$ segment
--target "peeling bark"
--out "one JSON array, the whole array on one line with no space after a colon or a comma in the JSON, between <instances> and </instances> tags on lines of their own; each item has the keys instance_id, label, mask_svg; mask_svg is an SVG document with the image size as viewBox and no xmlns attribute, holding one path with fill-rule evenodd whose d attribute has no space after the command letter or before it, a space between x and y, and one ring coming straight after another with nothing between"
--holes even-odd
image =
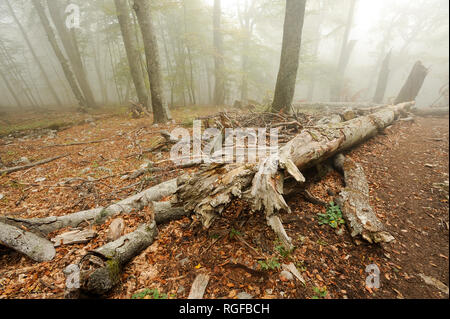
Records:
<instances>
[{"instance_id":1,"label":"peeling bark","mask_svg":"<svg viewBox=\"0 0 450 319\"><path fill-rule=\"evenodd\" d=\"M360 165L349 158L345 158L341 153L335 157L334 164L336 168L343 172L346 186L339 194L335 201L340 207L347 226L351 232L352 237L360 236L370 243L387 242L393 241L394 237L385 230L383 225L376 215L369 203L369 186L363 169Z\"/></svg>"}]
</instances>

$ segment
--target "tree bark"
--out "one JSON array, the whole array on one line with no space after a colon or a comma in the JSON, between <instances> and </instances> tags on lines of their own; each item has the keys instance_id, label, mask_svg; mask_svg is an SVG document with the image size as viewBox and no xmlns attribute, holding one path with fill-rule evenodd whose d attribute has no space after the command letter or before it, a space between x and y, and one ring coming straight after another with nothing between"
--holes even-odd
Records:
<instances>
[{"instance_id":1,"label":"tree bark","mask_svg":"<svg viewBox=\"0 0 450 319\"><path fill-rule=\"evenodd\" d=\"M215 70L215 78L214 97L213 97L215 105L224 105L225 101L225 79L224 60L223 43L223 39L221 29L221 0L214 0L213 23L214 52Z\"/></svg>"},{"instance_id":2,"label":"tree bark","mask_svg":"<svg viewBox=\"0 0 450 319\"><path fill-rule=\"evenodd\" d=\"M414 65L405 83L399 93L394 103L396 104L415 100L422 86L426 76L428 73L428 69L424 67L421 61L417 61Z\"/></svg>"},{"instance_id":3,"label":"tree bark","mask_svg":"<svg viewBox=\"0 0 450 319\"><path fill-rule=\"evenodd\" d=\"M387 232L370 205L369 198L369 186L363 169L360 165L349 158L345 158L342 154L338 154L334 160L334 166L344 174L345 188L341 190L336 200L337 203L340 207L342 214L351 233L351 237L361 237L370 243L389 242L394 240L393 236Z\"/></svg>"},{"instance_id":4,"label":"tree bark","mask_svg":"<svg viewBox=\"0 0 450 319\"><path fill-rule=\"evenodd\" d=\"M126 52L131 74L138 98L140 104L141 104L146 108L148 108L148 102L149 98L147 92L141 67L140 68L139 52L137 46L136 40L132 33L133 29L131 25L130 13L126 0L114 0L117 12L118 19Z\"/></svg>"},{"instance_id":5,"label":"tree bark","mask_svg":"<svg viewBox=\"0 0 450 319\"><path fill-rule=\"evenodd\" d=\"M374 103L380 103L383 101L387 85L390 70L389 69L389 64L391 53L392 52L389 52L383 61L380 71L376 89L375 94L373 100Z\"/></svg>"},{"instance_id":6,"label":"tree bark","mask_svg":"<svg viewBox=\"0 0 450 319\"><path fill-rule=\"evenodd\" d=\"M79 88L73 73L71 69L67 60L63 54L56 40L55 34L53 30L45 13L44 7L42 5L39 0L31 0L39 16L41 23L44 28L50 43L57 58L60 63L66 78L70 86L75 97L79 103L79 107L83 107L87 106L86 102Z\"/></svg>"},{"instance_id":7,"label":"tree bark","mask_svg":"<svg viewBox=\"0 0 450 319\"><path fill-rule=\"evenodd\" d=\"M134 0L134 7L141 31L143 39L147 64L147 71L149 79L153 112L154 119L154 123L164 123L171 119L171 116L164 96L161 71L160 60L157 40L154 31L153 23L151 19L151 8L148 0Z\"/></svg>"},{"instance_id":8,"label":"tree bark","mask_svg":"<svg viewBox=\"0 0 450 319\"><path fill-rule=\"evenodd\" d=\"M0 222L0 242L9 247L26 255L35 261L40 262L49 261L53 259L56 253L53 244L48 240L30 232L28 232L14 226L6 224Z\"/></svg>"},{"instance_id":9,"label":"tree bark","mask_svg":"<svg viewBox=\"0 0 450 319\"><path fill-rule=\"evenodd\" d=\"M278 112L282 110L285 113L290 113L295 90L296 79L298 70L302 33L304 19L306 0L287 0L283 34L282 48L279 68L272 107L272 112Z\"/></svg>"},{"instance_id":10,"label":"tree bark","mask_svg":"<svg viewBox=\"0 0 450 319\"><path fill-rule=\"evenodd\" d=\"M94 295L103 295L110 291L114 286L120 282L120 274L124 266L137 255L152 244L158 233L155 221L139 226L135 231L125 235L116 240L105 245L97 249L92 253L87 253L80 262L81 265L87 257L95 256L101 259L103 263L103 267L94 266L94 268L86 270L81 269L80 280L81 278L80 287L81 292Z\"/></svg>"}]
</instances>

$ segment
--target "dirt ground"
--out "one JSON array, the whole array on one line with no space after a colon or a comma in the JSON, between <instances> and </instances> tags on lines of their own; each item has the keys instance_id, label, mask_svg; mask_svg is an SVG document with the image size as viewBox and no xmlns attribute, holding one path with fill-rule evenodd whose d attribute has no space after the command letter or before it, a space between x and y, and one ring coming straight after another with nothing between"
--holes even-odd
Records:
<instances>
[{"instance_id":1,"label":"dirt ground","mask_svg":"<svg viewBox=\"0 0 450 319\"><path fill-rule=\"evenodd\" d=\"M448 190L443 190L437 183L448 182L449 118L416 118L415 122L397 122L380 135L353 149L348 155L363 165L370 185L372 206L396 241L384 246L354 243L345 227L337 231L326 225L319 225L317 213L325 212L325 208L308 202L300 194L292 194L286 200L294 213L282 216L287 232L297 248L292 252L283 251L261 214L250 214L243 203L237 201L207 230L194 226L190 217L159 226L159 236L153 244L128 264L123 273L121 283L107 298L147 297L144 289L155 289L171 298L186 298L195 276L201 271L209 273L210 279L204 298L236 298L244 292L255 298L449 298L447 294L422 279L421 274L434 278L449 287L449 221ZM18 137L3 137L0 141L0 156L5 166L14 166L22 156L32 161L68 153L68 156L47 164L0 177L0 214L29 218L61 215L108 204L183 173L167 160L168 152L152 154L141 152L154 144L161 129L170 129L174 126L154 127L148 119L131 120L122 116L114 116L71 127L55 133L46 132ZM63 298L65 279L62 270L71 263L76 263L88 251L105 244L109 221L102 225L93 225L99 236L87 243L56 247L56 257L51 261L38 264L10 249L0 245L0 298ZM343 177L334 171L317 174L314 169L307 172L308 190L315 196L328 203L343 186ZM147 174L134 180L122 180L121 174L137 169L146 159L159 163L161 171ZM282 279L277 265L293 262L306 280L305 286L300 281ZM138 224L149 220L150 208L123 216L127 232L134 230ZM379 267L381 285L379 289L366 289L366 267L371 263ZM82 141L97 141L89 144L66 145ZM262 270L271 261L274 269ZM203 115L201 111L189 113L198 116ZM68 230L53 232L50 237ZM186 114L177 114L176 118L183 118Z\"/></svg>"}]
</instances>

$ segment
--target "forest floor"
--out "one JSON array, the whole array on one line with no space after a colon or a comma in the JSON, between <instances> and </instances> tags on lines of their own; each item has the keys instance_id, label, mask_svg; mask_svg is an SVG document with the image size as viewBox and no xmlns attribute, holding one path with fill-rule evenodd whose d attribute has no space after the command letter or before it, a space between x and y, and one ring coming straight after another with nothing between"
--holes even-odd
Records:
<instances>
[{"instance_id":1,"label":"forest floor","mask_svg":"<svg viewBox=\"0 0 450 319\"><path fill-rule=\"evenodd\" d=\"M396 238L395 242L384 246L354 243L344 225L340 231L319 224L317 214L325 212L325 208L308 202L299 193L286 197L293 214L282 216L285 227L296 248L292 253L282 250L262 214L250 214L243 204L236 200L208 230L192 226L190 217L158 226L159 234L156 241L127 265L121 277L122 281L107 298L151 298L146 289L155 289L171 298L186 298L194 279L199 272L207 272L211 276L204 298L236 298L245 292L255 298L448 298L448 294L439 289L439 285L426 283L422 276L427 276L449 286L449 221L448 188L443 190L439 183L448 183L449 118L417 118L415 122L397 122L380 134L346 154L362 165L369 181L371 205L390 233ZM168 152L152 154L141 152L155 143L161 129L171 130L175 125L154 127L148 118L133 119L117 114L113 116L86 117L73 126L58 131L44 130L0 138L0 157L7 167L17 165L23 156L32 161L64 154L68 156L46 164L0 177L0 214L25 218L57 216L108 204L132 195L141 190L182 174L184 170L177 169L168 159ZM86 252L105 244L109 222L92 226L99 235L86 244L63 245L56 248L56 257L50 262L37 263L10 249L0 245L0 298L63 298L65 281L64 268L70 264L77 263ZM317 174L314 169L306 172L309 192L326 202L332 201L331 192L337 193L343 186L343 178L334 170ZM164 169L133 180L120 179L122 174L138 169L148 159ZM141 223L149 220L150 208L122 216L126 224L125 232L131 232ZM280 277L279 264L294 262L307 284ZM366 267L375 263L380 269L380 289L366 288ZM214 111L206 108L174 111L177 120L205 115ZM271 265L273 269L261 270L261 264ZM49 238L68 230L67 228L50 234ZM94 142L89 144L67 145L80 142ZM190 125L189 119L183 125Z\"/></svg>"}]
</instances>

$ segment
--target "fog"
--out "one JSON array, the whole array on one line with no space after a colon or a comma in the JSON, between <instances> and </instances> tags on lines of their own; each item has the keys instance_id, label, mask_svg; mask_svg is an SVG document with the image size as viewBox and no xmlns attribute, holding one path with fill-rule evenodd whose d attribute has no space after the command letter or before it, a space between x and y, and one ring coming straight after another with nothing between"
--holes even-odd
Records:
<instances>
[{"instance_id":1,"label":"fog","mask_svg":"<svg viewBox=\"0 0 450 319\"><path fill-rule=\"evenodd\" d=\"M299 67L294 102L333 100L359 102L372 102L381 65L387 53L391 51L388 82L383 102L392 102L406 80L415 62L420 60L429 72L416 100L417 105L425 107L435 103L448 103L444 96L440 99L440 89L448 85L448 39L449 21L447 0L356 0L347 40L355 43L344 72L336 75L352 0L308 0L303 28ZM86 85L92 93L96 106L125 105L138 100L132 78L114 0L59 1L55 12L64 23L66 30L59 30L49 9L57 1L19 0L0 0L0 107L10 109L76 107L80 104L51 44L36 9L36 2L41 5L53 31L57 44L74 74L83 96L87 101ZM194 0L174 1L150 0L152 20L158 46L164 96L170 108L195 104L202 105L213 105L214 85L214 60L217 55L213 42L213 0ZM283 34L285 1L251 0L222 0L221 31L223 38L223 55L225 74L225 104L231 105L237 100L251 100L264 104L272 100L278 71ZM132 31L136 41L142 73L146 71L143 40L131 1L127 2ZM329 88L339 80L339 94L333 98ZM71 47L77 52L70 52L62 39L69 34ZM81 59L82 65L73 64L78 55ZM247 81L248 92L243 92L243 81ZM146 88L149 93L150 83L144 75ZM84 71L88 83L81 84Z\"/></svg>"}]
</instances>

